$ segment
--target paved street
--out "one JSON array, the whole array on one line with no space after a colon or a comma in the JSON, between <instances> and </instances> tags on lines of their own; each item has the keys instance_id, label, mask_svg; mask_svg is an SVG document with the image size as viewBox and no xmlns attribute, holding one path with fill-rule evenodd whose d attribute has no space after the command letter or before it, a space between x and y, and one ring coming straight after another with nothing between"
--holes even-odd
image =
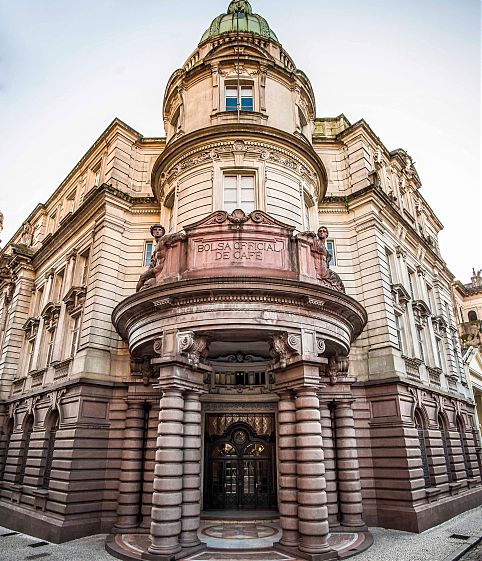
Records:
<instances>
[{"instance_id":1,"label":"paved street","mask_svg":"<svg viewBox=\"0 0 482 561\"><path fill-rule=\"evenodd\" d=\"M374 538L374 544L370 549L356 557L356 561L442 561L466 542L465 537L472 537L482 535L482 506L463 514L439 526L417 535L398 531L371 528ZM59 545L46 543L41 540L22 534L9 535L11 531L0 526L0 561L33 561L39 559L47 561L114 561L112 557L104 551L105 535L100 535L81 539ZM462 557L462 561L481 561L482 547L480 543L475 549ZM225 561L229 561L230 557L227 553Z\"/></svg>"}]
</instances>

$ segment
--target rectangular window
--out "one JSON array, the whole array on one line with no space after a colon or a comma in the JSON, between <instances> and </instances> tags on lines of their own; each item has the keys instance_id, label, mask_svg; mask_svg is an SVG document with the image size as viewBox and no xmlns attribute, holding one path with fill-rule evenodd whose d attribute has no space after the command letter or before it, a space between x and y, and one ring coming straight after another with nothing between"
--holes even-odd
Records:
<instances>
[{"instance_id":1,"label":"rectangular window","mask_svg":"<svg viewBox=\"0 0 482 561\"><path fill-rule=\"evenodd\" d=\"M227 85L225 89L225 111L237 111L238 109L242 111L254 111L253 87L250 85Z\"/></svg>"},{"instance_id":2,"label":"rectangular window","mask_svg":"<svg viewBox=\"0 0 482 561\"><path fill-rule=\"evenodd\" d=\"M309 205L308 205L305 200L304 207L304 227L305 231L310 231L311 226L310 215L310 209Z\"/></svg>"},{"instance_id":3,"label":"rectangular window","mask_svg":"<svg viewBox=\"0 0 482 561\"><path fill-rule=\"evenodd\" d=\"M77 350L80 330L80 315L76 317L75 317L72 329L71 336L71 342L70 357L73 358Z\"/></svg>"},{"instance_id":4,"label":"rectangular window","mask_svg":"<svg viewBox=\"0 0 482 561\"><path fill-rule=\"evenodd\" d=\"M403 337L404 336L403 331L403 325L401 316L395 314L395 319L397 334L399 350L400 350L403 355L405 352Z\"/></svg>"},{"instance_id":5,"label":"rectangular window","mask_svg":"<svg viewBox=\"0 0 482 561\"><path fill-rule=\"evenodd\" d=\"M409 270L408 273L409 286L411 298L414 300L415 299L414 282L414 272L413 272Z\"/></svg>"},{"instance_id":6,"label":"rectangular window","mask_svg":"<svg viewBox=\"0 0 482 561\"><path fill-rule=\"evenodd\" d=\"M238 208L242 209L245 213L249 213L255 210L255 177L251 174L224 175L223 209L228 212L232 212Z\"/></svg>"},{"instance_id":7,"label":"rectangular window","mask_svg":"<svg viewBox=\"0 0 482 561\"><path fill-rule=\"evenodd\" d=\"M389 280L391 284L394 284L395 282L394 270L395 270L394 254L393 253L386 250L386 254L388 269Z\"/></svg>"},{"instance_id":8,"label":"rectangular window","mask_svg":"<svg viewBox=\"0 0 482 561\"><path fill-rule=\"evenodd\" d=\"M335 244L333 240L327 240L326 243L326 248L330 256L330 261L329 266L336 266L336 261Z\"/></svg>"},{"instance_id":9,"label":"rectangular window","mask_svg":"<svg viewBox=\"0 0 482 561\"><path fill-rule=\"evenodd\" d=\"M28 351L27 356L28 354L27 365L27 373L31 371L33 366L33 361L35 345L35 339L31 339L33 340L28 341L27 346L28 344Z\"/></svg>"},{"instance_id":10,"label":"rectangular window","mask_svg":"<svg viewBox=\"0 0 482 561\"><path fill-rule=\"evenodd\" d=\"M444 370L444 356L442 342L441 338L437 337L436 339L436 343L437 357L438 367Z\"/></svg>"},{"instance_id":11,"label":"rectangular window","mask_svg":"<svg viewBox=\"0 0 482 561\"><path fill-rule=\"evenodd\" d=\"M53 330L48 332L47 354L45 366L48 367L52 361L55 337L55 330Z\"/></svg>"},{"instance_id":12,"label":"rectangular window","mask_svg":"<svg viewBox=\"0 0 482 561\"><path fill-rule=\"evenodd\" d=\"M430 308L433 315L436 315L436 308L433 290L427 283L427 291L429 303Z\"/></svg>"},{"instance_id":13,"label":"rectangular window","mask_svg":"<svg viewBox=\"0 0 482 561\"><path fill-rule=\"evenodd\" d=\"M425 362L424 343L424 338L423 329L422 327L417 325L416 327L417 335L417 340L418 342L420 359Z\"/></svg>"},{"instance_id":14,"label":"rectangular window","mask_svg":"<svg viewBox=\"0 0 482 561\"><path fill-rule=\"evenodd\" d=\"M87 251L80 255L80 263L81 271L80 282L81 286L85 286L87 284L89 271L89 251Z\"/></svg>"},{"instance_id":15,"label":"rectangular window","mask_svg":"<svg viewBox=\"0 0 482 561\"><path fill-rule=\"evenodd\" d=\"M52 302L56 302L60 300L62 296L63 283L64 277L64 271L62 271L56 275L55 276L50 298Z\"/></svg>"},{"instance_id":16,"label":"rectangular window","mask_svg":"<svg viewBox=\"0 0 482 561\"><path fill-rule=\"evenodd\" d=\"M151 260L153 249L153 242L146 242L145 245L144 262L144 266L148 268L151 264Z\"/></svg>"}]
</instances>

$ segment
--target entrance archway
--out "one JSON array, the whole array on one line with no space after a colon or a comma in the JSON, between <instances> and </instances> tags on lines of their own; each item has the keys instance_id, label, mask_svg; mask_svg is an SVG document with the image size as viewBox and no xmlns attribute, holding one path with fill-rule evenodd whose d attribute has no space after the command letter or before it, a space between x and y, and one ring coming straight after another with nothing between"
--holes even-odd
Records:
<instances>
[{"instance_id":1,"label":"entrance archway","mask_svg":"<svg viewBox=\"0 0 482 561\"><path fill-rule=\"evenodd\" d=\"M240 422L230 426L226 432L221 436L212 437L206 436L205 459L205 509L230 509L234 510L249 509L268 509L276 507L275 455L274 436L258 435L248 423Z\"/></svg>"}]
</instances>

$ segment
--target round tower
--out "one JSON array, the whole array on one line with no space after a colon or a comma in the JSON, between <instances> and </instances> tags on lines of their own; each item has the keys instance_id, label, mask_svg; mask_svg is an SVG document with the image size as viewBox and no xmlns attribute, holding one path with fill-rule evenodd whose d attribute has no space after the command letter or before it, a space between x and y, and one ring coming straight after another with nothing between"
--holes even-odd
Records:
<instances>
[{"instance_id":1,"label":"round tower","mask_svg":"<svg viewBox=\"0 0 482 561\"><path fill-rule=\"evenodd\" d=\"M163 110L168 146L153 168L152 189L162 206L161 221L168 226L168 232L179 231L190 223L218 210L231 211L238 207L247 212L260 209L300 230L317 230L317 204L326 192L327 179L325 168L311 145L315 114L315 99L309 79L295 65L264 18L253 13L250 3L244 0L231 1L226 13L215 18L182 68L174 72L168 83L164 97Z\"/></svg>"}]
</instances>

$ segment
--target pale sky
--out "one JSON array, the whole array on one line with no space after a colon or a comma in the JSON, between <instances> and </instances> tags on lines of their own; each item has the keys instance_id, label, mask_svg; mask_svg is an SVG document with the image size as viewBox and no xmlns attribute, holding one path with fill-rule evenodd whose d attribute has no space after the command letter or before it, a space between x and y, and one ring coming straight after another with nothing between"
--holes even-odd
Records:
<instances>
[{"instance_id":1,"label":"pale sky","mask_svg":"<svg viewBox=\"0 0 482 561\"><path fill-rule=\"evenodd\" d=\"M343 112L352 123L363 117L390 151L401 146L412 156L422 181L422 193L445 227L440 236L442 253L451 271L463 282L469 282L472 267L482 268L480 157L480 5L478 0L263 0L252 0L253 10L264 16L296 63L310 78L316 95L318 117L335 116ZM172 72L183 64L214 17L226 10L229 0L0 0L0 208L5 216L2 243L6 242L38 203L45 201L115 116L146 136L163 136L162 103L165 85Z\"/></svg>"}]
</instances>

